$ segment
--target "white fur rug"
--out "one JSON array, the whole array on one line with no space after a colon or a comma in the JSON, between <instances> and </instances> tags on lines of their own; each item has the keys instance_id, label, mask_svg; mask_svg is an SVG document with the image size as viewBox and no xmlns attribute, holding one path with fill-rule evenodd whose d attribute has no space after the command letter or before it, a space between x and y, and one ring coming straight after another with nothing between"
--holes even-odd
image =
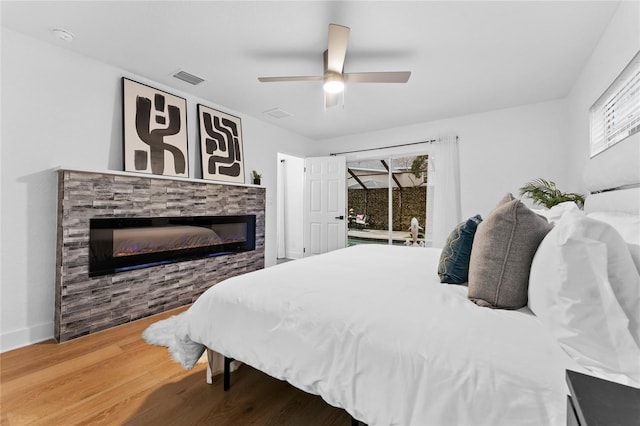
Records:
<instances>
[{"instance_id":1,"label":"white fur rug","mask_svg":"<svg viewBox=\"0 0 640 426\"><path fill-rule=\"evenodd\" d=\"M191 369L198 361L202 356L205 350L203 345L193 342L188 338L187 329L186 316L189 312L184 312L152 324L142 332L142 338L148 343L154 345L167 347L172 358L181 364L184 369Z\"/></svg>"}]
</instances>

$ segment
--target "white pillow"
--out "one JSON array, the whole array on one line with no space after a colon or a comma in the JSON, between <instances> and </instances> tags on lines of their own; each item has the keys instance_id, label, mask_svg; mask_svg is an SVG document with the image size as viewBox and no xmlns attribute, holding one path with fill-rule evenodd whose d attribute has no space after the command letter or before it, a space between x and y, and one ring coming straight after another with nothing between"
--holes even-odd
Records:
<instances>
[{"instance_id":1,"label":"white pillow","mask_svg":"<svg viewBox=\"0 0 640 426\"><path fill-rule=\"evenodd\" d=\"M622 239L612 227L604 223L587 217L581 212L569 212L562 217L542 241L532 262L529 284L529 307L550 330L566 352L586 368L607 374L624 374L636 383L640 383L640 355L638 326L640 298L640 279ZM630 312L636 321L630 321L628 309L636 310Z\"/></svg>"},{"instance_id":2,"label":"white pillow","mask_svg":"<svg viewBox=\"0 0 640 426\"><path fill-rule=\"evenodd\" d=\"M620 234L626 243L638 271L640 274L640 215L618 212L594 212L588 214L588 217L608 223Z\"/></svg>"},{"instance_id":3,"label":"white pillow","mask_svg":"<svg viewBox=\"0 0 640 426\"><path fill-rule=\"evenodd\" d=\"M575 202L568 201L566 202L560 203L550 208L540 209L532 209L532 211L546 218L549 223L556 223L563 215L565 213L569 211L578 211L579 209Z\"/></svg>"}]
</instances>

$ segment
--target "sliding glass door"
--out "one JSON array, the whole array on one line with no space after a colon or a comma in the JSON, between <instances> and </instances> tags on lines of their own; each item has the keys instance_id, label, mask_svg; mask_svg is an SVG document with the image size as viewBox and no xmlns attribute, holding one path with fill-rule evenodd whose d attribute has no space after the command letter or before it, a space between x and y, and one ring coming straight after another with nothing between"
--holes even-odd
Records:
<instances>
[{"instance_id":1,"label":"sliding glass door","mask_svg":"<svg viewBox=\"0 0 640 426\"><path fill-rule=\"evenodd\" d=\"M348 210L349 214L348 245L365 244L380 244L413 245L414 239L411 230L414 222L413 229L418 231L415 241L415 245L424 245L427 219L428 172L428 156L425 154L347 162L348 180Z\"/></svg>"},{"instance_id":2,"label":"sliding glass door","mask_svg":"<svg viewBox=\"0 0 640 426\"><path fill-rule=\"evenodd\" d=\"M365 244L388 244L388 218L389 214L388 191L388 173L384 166L382 160L377 159L347 163L348 211L348 245Z\"/></svg>"}]
</instances>

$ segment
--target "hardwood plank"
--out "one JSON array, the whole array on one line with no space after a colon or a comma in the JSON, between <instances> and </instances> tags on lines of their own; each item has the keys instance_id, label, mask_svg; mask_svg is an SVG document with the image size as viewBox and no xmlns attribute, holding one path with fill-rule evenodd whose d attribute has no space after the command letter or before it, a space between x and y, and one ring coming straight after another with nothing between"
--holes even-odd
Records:
<instances>
[{"instance_id":1,"label":"hardwood plank","mask_svg":"<svg viewBox=\"0 0 640 426\"><path fill-rule=\"evenodd\" d=\"M96 425L105 423L116 424L120 423L129 416L141 405L149 389L158 385L159 381L144 372L102 392L94 394L84 399L79 399L69 404L63 409L55 409L32 422L33 425L54 425L91 423Z\"/></svg>"},{"instance_id":2,"label":"hardwood plank","mask_svg":"<svg viewBox=\"0 0 640 426\"><path fill-rule=\"evenodd\" d=\"M10 410L17 405L29 403L31 412L43 417L54 411L103 392L124 381L128 381L130 377L138 375L142 372L148 374L145 370L145 366L152 365L164 359L161 353L125 353L121 351L118 355L101 360L101 362L83 366L78 366L77 370L69 372L65 368L61 375L43 381L33 391L23 390L19 399L9 399L3 402L3 407ZM51 370L55 367L50 367L46 370ZM28 382L33 384L33 379ZM35 375L31 373L30 378Z\"/></svg>"},{"instance_id":3,"label":"hardwood plank","mask_svg":"<svg viewBox=\"0 0 640 426\"><path fill-rule=\"evenodd\" d=\"M105 424L144 425L151 424L174 425L197 425L204 424L227 425L249 424L260 425L349 425L349 416L343 410L329 406L320 397L307 394L282 381L273 378L248 366L244 366L232 374L232 389L224 393L219 376L211 386L205 382L206 363L199 363L191 370L185 371L171 359L166 349L148 344L141 338L142 331L152 323L180 312L186 307L60 344L45 342L0 354L0 424L5 425L64 425Z\"/></svg>"},{"instance_id":4,"label":"hardwood plank","mask_svg":"<svg viewBox=\"0 0 640 426\"><path fill-rule=\"evenodd\" d=\"M160 314L152 316L107 330L59 344L53 339L0 354L0 361L2 365L2 380L11 380L14 375L21 376L31 371L52 365L56 365L65 360L74 358L82 354L87 354L110 345L115 341L122 345L128 342L142 341L139 334L150 325L155 322L180 313L189 308L186 306Z\"/></svg>"},{"instance_id":5,"label":"hardwood plank","mask_svg":"<svg viewBox=\"0 0 640 426\"><path fill-rule=\"evenodd\" d=\"M116 345L112 345L86 354L39 369L35 368L32 371L20 376L5 381L3 376L2 386L3 394L12 395L20 395L23 399L27 390L36 395L45 391L48 386L54 387L68 380L68 376L73 374L85 368L96 368L102 363L123 353L121 349ZM2 364L5 364L4 359Z\"/></svg>"}]
</instances>

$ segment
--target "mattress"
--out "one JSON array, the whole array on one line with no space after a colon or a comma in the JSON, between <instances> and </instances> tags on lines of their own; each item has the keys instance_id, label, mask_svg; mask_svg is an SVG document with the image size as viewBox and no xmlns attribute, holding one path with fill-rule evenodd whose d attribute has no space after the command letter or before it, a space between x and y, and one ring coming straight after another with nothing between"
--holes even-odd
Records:
<instances>
[{"instance_id":1,"label":"mattress","mask_svg":"<svg viewBox=\"0 0 640 426\"><path fill-rule=\"evenodd\" d=\"M241 361L310 393L320 395L328 404L343 408L355 418L368 424L413 425L558 425L565 424L566 398L565 367L583 371L564 352L528 308L512 311L479 307L468 300L466 287L440 284L435 272L440 253L438 249L372 245L361 245L287 263L230 279L216 285L203 294L186 313L181 339L185 345L199 344Z\"/></svg>"}]
</instances>

